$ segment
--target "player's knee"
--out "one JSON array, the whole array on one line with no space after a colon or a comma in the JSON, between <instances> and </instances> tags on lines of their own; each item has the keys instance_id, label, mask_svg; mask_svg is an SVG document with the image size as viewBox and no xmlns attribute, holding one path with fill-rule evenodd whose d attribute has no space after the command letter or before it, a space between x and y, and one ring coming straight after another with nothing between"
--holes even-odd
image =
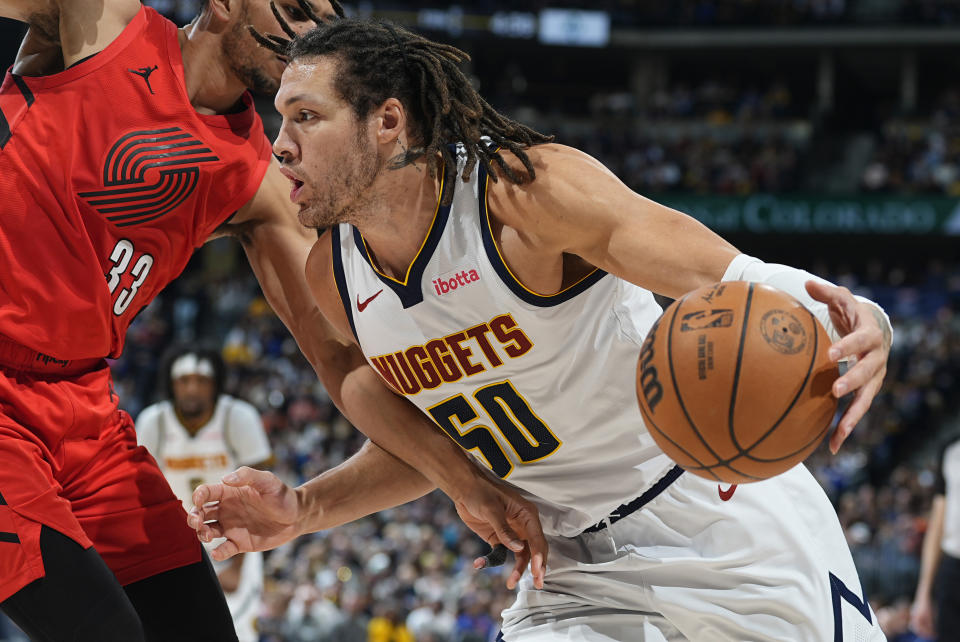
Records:
<instances>
[{"instance_id":1,"label":"player's knee","mask_svg":"<svg viewBox=\"0 0 960 642\"><path fill-rule=\"evenodd\" d=\"M76 635L73 639L85 642L146 642L146 637L140 619L133 607L129 602L119 605L113 600L102 600L92 609L86 613L83 619L76 627Z\"/></svg>"}]
</instances>

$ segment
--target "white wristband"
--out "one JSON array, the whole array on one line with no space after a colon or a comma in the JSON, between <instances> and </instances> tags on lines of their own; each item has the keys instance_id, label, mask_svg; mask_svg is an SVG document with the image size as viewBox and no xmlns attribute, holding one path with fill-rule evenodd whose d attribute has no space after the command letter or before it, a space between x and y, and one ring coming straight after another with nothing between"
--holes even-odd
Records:
<instances>
[{"instance_id":1,"label":"white wristband","mask_svg":"<svg viewBox=\"0 0 960 642\"><path fill-rule=\"evenodd\" d=\"M799 269L779 264L766 263L758 259L741 253L733 259L722 277L723 281L739 280L763 283L779 289L793 296L815 315L827 331L832 341L838 341L840 336L832 322L827 305L812 298L806 291L805 283L811 279L829 285L833 285L828 281ZM855 295L856 300L874 306L882 315L888 329L893 334L889 318L879 305L863 297Z\"/></svg>"}]
</instances>

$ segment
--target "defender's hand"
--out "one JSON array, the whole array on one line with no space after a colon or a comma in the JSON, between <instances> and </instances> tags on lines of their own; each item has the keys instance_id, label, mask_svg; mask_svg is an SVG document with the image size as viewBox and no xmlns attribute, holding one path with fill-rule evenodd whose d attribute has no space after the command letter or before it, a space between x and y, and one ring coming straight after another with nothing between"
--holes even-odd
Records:
<instances>
[{"instance_id":1,"label":"defender's hand","mask_svg":"<svg viewBox=\"0 0 960 642\"><path fill-rule=\"evenodd\" d=\"M221 484L200 485L193 493L194 508L188 513L188 524L197 531L199 537L204 543L221 536L228 540L212 551L212 558L220 562L238 553L272 549L300 535L298 527L299 505L296 492L270 472L241 467L236 471L225 476Z\"/></svg>"},{"instance_id":2,"label":"defender's hand","mask_svg":"<svg viewBox=\"0 0 960 642\"><path fill-rule=\"evenodd\" d=\"M815 299L828 305L831 319L842 338L831 346L828 353L831 360L837 362L843 359L851 359L852 366L833 385L833 394L838 398L855 391L854 398L842 417L830 442L830 449L835 455L840 446L869 408L873 399L881 387L891 346L892 333L881 311L875 306L856 300L847 288L826 285L815 281L807 281L806 286L807 292Z\"/></svg>"},{"instance_id":3,"label":"defender's hand","mask_svg":"<svg viewBox=\"0 0 960 642\"><path fill-rule=\"evenodd\" d=\"M486 556L474 560L474 567L478 569L503 563L502 549L496 548L501 545L515 553L515 564L506 584L511 590L515 588L529 563L535 587L539 589L543 588L548 550L548 545L543 534L536 507L511 488L503 484L484 479L471 491L454 500L457 512L466 525L489 544L494 550Z\"/></svg>"}]
</instances>

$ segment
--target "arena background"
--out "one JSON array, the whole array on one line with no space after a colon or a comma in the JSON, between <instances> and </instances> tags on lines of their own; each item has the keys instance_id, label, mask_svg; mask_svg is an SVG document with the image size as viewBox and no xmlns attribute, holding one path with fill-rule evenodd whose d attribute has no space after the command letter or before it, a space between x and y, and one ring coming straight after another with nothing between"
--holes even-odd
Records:
<instances>
[{"instance_id":1,"label":"arena background","mask_svg":"<svg viewBox=\"0 0 960 642\"><path fill-rule=\"evenodd\" d=\"M808 463L836 505L871 602L892 640L913 640L906 623L930 501L936 440L958 424L960 357L960 266L956 249L960 225L960 4L957 0L611 0L573 3L562 0L480 0L461 7L431 2L385 0L346 5L352 15L387 18L471 52L470 77L495 107L599 158L635 190L695 215L749 254L810 269L883 304L897 331L886 384L869 414L836 458L821 449ZM461 525L446 498L436 495L342 528L303 538L268 555L260 640L485 641L496 635L499 610L512 601L499 572L474 572L468 562L485 546ZM294 343L263 299L238 245L225 239L205 246L176 281L133 323L124 356L113 364L122 404L133 415L156 398L157 357L174 341L208 341L220 345L231 367L227 388L260 408L277 456L276 473L294 485L342 461L359 447L362 438L335 410ZM154 0L151 4L181 24L196 15L197 0ZM0 60L6 68L14 56L22 28L0 20ZM269 133L279 126L269 98L259 102ZM0 639L19 640L17 632L0 630Z\"/></svg>"}]
</instances>

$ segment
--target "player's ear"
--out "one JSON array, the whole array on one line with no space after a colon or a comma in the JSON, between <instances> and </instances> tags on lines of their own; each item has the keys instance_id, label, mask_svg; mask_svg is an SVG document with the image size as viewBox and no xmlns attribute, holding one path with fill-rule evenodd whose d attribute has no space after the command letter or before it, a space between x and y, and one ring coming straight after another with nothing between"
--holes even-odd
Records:
<instances>
[{"instance_id":1,"label":"player's ear","mask_svg":"<svg viewBox=\"0 0 960 642\"><path fill-rule=\"evenodd\" d=\"M235 13L239 10L240 6L239 0L208 0L203 11L204 15L210 22L212 27L214 25L221 26L230 23Z\"/></svg>"},{"instance_id":2,"label":"player's ear","mask_svg":"<svg viewBox=\"0 0 960 642\"><path fill-rule=\"evenodd\" d=\"M379 143L390 143L398 138L405 132L407 125L407 115L402 103L397 98L388 98L380 107L377 111L376 115L378 123L377 136Z\"/></svg>"}]
</instances>

